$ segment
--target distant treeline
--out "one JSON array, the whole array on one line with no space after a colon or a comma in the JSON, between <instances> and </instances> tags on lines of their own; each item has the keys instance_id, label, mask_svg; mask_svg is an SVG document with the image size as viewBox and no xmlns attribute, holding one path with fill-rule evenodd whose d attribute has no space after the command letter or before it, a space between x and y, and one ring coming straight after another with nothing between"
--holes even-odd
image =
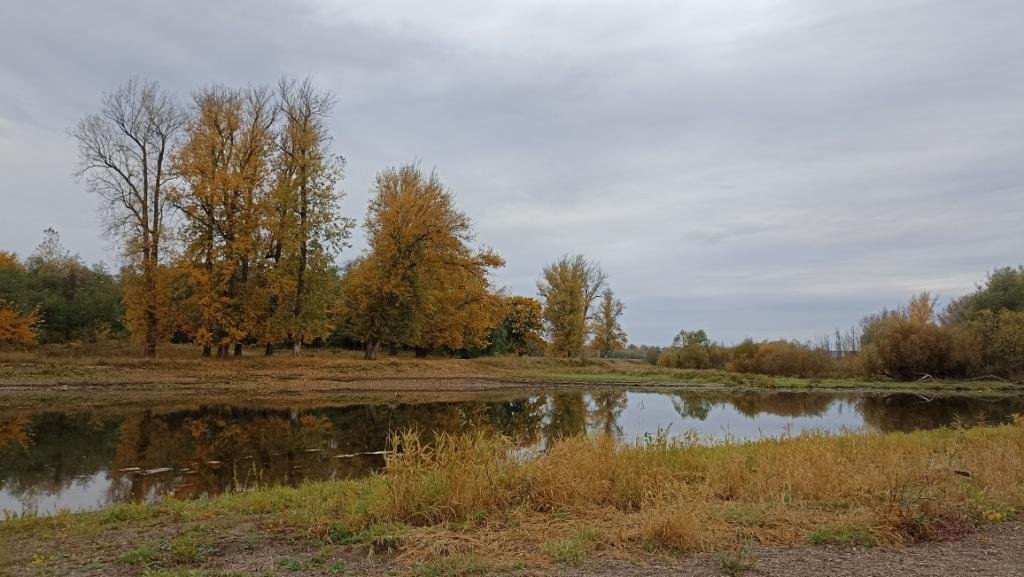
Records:
<instances>
[{"instance_id":1,"label":"distant treeline","mask_svg":"<svg viewBox=\"0 0 1024 577\"><path fill-rule=\"evenodd\" d=\"M941 314L936 314L934 298L927 292L915 296L908 305L866 316L858 326L844 333L839 331L810 343L782 340L755 342L749 339L733 347L712 342L703 330L681 331L668 348L652 347L642 351L648 362L666 367L701 369L716 369L783 376L804 377L884 376L899 380L914 380L934 378L974 378L993 377L1024 380L1024 267L995 270L976 291L952 301Z\"/></svg>"}]
</instances>

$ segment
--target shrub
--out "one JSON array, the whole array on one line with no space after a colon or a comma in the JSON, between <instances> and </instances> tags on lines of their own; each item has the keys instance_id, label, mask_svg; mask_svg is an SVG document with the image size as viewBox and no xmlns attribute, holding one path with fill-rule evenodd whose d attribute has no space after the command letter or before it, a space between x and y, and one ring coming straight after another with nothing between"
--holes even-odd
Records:
<instances>
[{"instance_id":1,"label":"shrub","mask_svg":"<svg viewBox=\"0 0 1024 577\"><path fill-rule=\"evenodd\" d=\"M664 350L657 356L657 365L663 367L689 369L724 369L730 356L727 348L714 344L689 343L680 347L672 347Z\"/></svg>"},{"instance_id":2,"label":"shrub","mask_svg":"<svg viewBox=\"0 0 1024 577\"><path fill-rule=\"evenodd\" d=\"M1015 379L1024 379L1024 312L1002 310L997 314L987 309L977 313L976 318L970 325L971 332L977 340L982 360L983 372Z\"/></svg>"},{"instance_id":3,"label":"shrub","mask_svg":"<svg viewBox=\"0 0 1024 577\"><path fill-rule=\"evenodd\" d=\"M832 357L828 352L814 349L799 343L782 340L756 343L748 339L733 349L732 360L729 365L730 370L749 373L757 373L778 376L803 377L820 377L832 372Z\"/></svg>"},{"instance_id":4,"label":"shrub","mask_svg":"<svg viewBox=\"0 0 1024 577\"><path fill-rule=\"evenodd\" d=\"M870 372L882 374L898 380L913 380L925 375L936 377L964 377L973 374L980 362L980 351L976 337L956 326L941 326L904 317L890 317L877 320L871 325L871 341L864 344L862 352L866 369Z\"/></svg>"}]
</instances>

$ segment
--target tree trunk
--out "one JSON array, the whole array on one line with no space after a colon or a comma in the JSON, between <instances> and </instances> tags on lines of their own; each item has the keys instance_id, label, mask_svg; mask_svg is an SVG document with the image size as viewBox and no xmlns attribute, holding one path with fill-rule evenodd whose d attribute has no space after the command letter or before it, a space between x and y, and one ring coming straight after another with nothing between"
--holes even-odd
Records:
<instances>
[{"instance_id":1,"label":"tree trunk","mask_svg":"<svg viewBox=\"0 0 1024 577\"><path fill-rule=\"evenodd\" d=\"M394 342L389 344L388 349L389 356L393 357L398 355L398 347L397 343L394 343Z\"/></svg>"},{"instance_id":2,"label":"tree trunk","mask_svg":"<svg viewBox=\"0 0 1024 577\"><path fill-rule=\"evenodd\" d=\"M242 356L242 345L241 343L237 343L234 345L234 349L233 353L235 357L239 357Z\"/></svg>"},{"instance_id":3,"label":"tree trunk","mask_svg":"<svg viewBox=\"0 0 1024 577\"><path fill-rule=\"evenodd\" d=\"M302 353L302 339L297 339L293 342L292 349L292 357L300 357Z\"/></svg>"},{"instance_id":4,"label":"tree trunk","mask_svg":"<svg viewBox=\"0 0 1024 577\"><path fill-rule=\"evenodd\" d=\"M227 357L227 345L221 344L217 348L217 358L223 359Z\"/></svg>"},{"instance_id":5,"label":"tree trunk","mask_svg":"<svg viewBox=\"0 0 1024 577\"><path fill-rule=\"evenodd\" d=\"M202 350L202 357L207 357L205 358L211 357L212 353L212 348L210 344L204 344Z\"/></svg>"},{"instance_id":6,"label":"tree trunk","mask_svg":"<svg viewBox=\"0 0 1024 577\"><path fill-rule=\"evenodd\" d=\"M364 360L376 360L379 342L374 339L371 339L366 342L365 346L364 355Z\"/></svg>"},{"instance_id":7,"label":"tree trunk","mask_svg":"<svg viewBox=\"0 0 1024 577\"><path fill-rule=\"evenodd\" d=\"M267 344L266 342L264 354L266 356L272 356L274 351L273 344L268 342Z\"/></svg>"}]
</instances>

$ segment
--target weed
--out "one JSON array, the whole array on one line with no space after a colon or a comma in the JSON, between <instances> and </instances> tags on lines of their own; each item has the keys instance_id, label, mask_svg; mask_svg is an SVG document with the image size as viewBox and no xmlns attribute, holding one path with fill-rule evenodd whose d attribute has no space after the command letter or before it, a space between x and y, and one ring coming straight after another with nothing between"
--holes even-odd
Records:
<instances>
[{"instance_id":1,"label":"weed","mask_svg":"<svg viewBox=\"0 0 1024 577\"><path fill-rule=\"evenodd\" d=\"M568 538L552 540L545 548L546 555L554 561L572 567L578 567L583 564L587 556L596 546L601 538L600 533L589 527L581 527L575 534Z\"/></svg>"},{"instance_id":2,"label":"weed","mask_svg":"<svg viewBox=\"0 0 1024 577\"><path fill-rule=\"evenodd\" d=\"M853 525L826 525L815 530L807 537L810 543L816 545L840 545L870 547L877 546L878 540L871 530L865 527Z\"/></svg>"},{"instance_id":3,"label":"weed","mask_svg":"<svg viewBox=\"0 0 1024 577\"><path fill-rule=\"evenodd\" d=\"M412 573L416 577L464 577L483 574L487 572L487 567L478 557L470 555L455 555L415 566Z\"/></svg>"},{"instance_id":4,"label":"weed","mask_svg":"<svg viewBox=\"0 0 1024 577\"><path fill-rule=\"evenodd\" d=\"M717 557L720 569L722 574L727 577L739 577L754 569L756 565L756 559L749 554L745 548L742 547L735 551L719 553Z\"/></svg>"},{"instance_id":5,"label":"weed","mask_svg":"<svg viewBox=\"0 0 1024 577\"><path fill-rule=\"evenodd\" d=\"M125 563L138 566L147 567L155 563L159 553L159 549L151 544L143 544L130 550L121 556L120 560Z\"/></svg>"},{"instance_id":6,"label":"weed","mask_svg":"<svg viewBox=\"0 0 1024 577\"><path fill-rule=\"evenodd\" d=\"M174 539L169 546L169 552L171 561L177 564L188 564L193 565L201 563L207 556L210 551L210 546L206 544L194 535L190 534L185 534Z\"/></svg>"}]
</instances>

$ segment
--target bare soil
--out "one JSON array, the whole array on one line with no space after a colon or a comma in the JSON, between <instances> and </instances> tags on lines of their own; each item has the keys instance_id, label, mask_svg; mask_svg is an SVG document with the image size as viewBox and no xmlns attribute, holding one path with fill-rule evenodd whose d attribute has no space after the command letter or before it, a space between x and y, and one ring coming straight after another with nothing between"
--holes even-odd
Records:
<instances>
[{"instance_id":1,"label":"bare soil","mask_svg":"<svg viewBox=\"0 0 1024 577\"><path fill-rule=\"evenodd\" d=\"M359 575L363 576L408 575L432 575L456 577L462 575L502 575L528 577L640 577L670 575L689 577L714 577L733 575L776 577L1024 577L1024 521L1018 520L987 526L959 540L923 543L894 549L832 546L808 546L792 548L773 546L753 546L741 552L681 556L654 554L646 558L626 560L601 558L599 554L578 568L546 563L515 565L513 560L482 560L494 569L455 570L440 564L436 566L411 565L402 561L401 554L372 552L365 546L318 546L275 529L272 518L215 528L209 545L199 560L185 561L156 560L156 566L181 572L168 575ZM142 574L146 565L127 560L125 553L145 542L153 543L162 536L169 540L184 528L164 525L145 528L106 530L94 536L23 535L11 540L0 539L0 575L15 576L59 575L125 576Z\"/></svg>"}]
</instances>

